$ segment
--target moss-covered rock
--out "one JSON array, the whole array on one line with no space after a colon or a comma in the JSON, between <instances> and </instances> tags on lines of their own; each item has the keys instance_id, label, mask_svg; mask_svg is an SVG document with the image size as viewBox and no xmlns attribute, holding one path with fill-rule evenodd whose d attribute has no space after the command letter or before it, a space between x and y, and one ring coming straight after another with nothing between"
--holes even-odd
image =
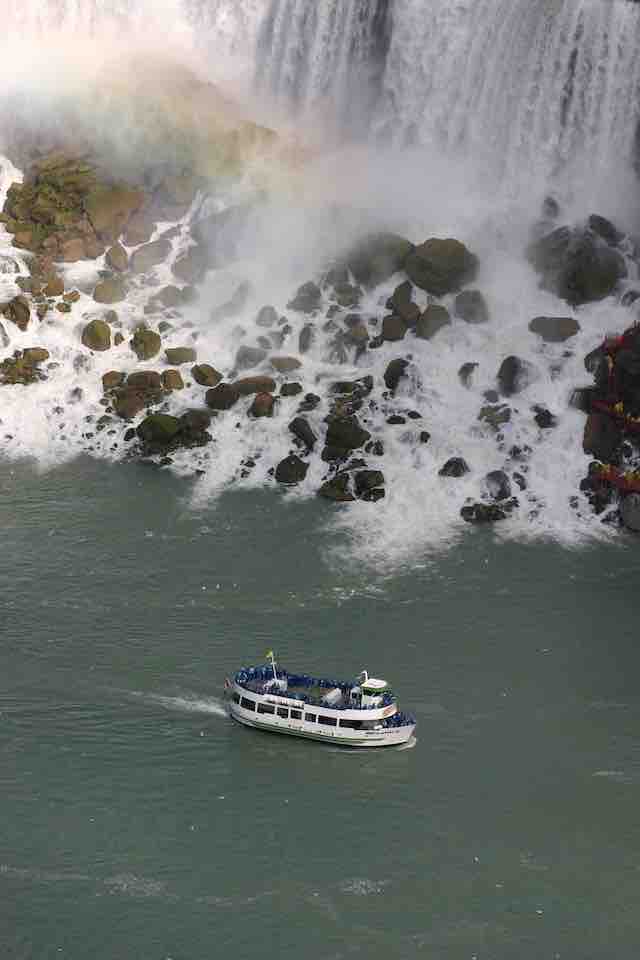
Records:
<instances>
[{"instance_id":1,"label":"moss-covered rock","mask_svg":"<svg viewBox=\"0 0 640 960\"><path fill-rule=\"evenodd\" d=\"M310 466L295 455L290 455L278 464L275 471L275 477L276 481L284 485L294 485L302 482L305 478Z\"/></svg>"},{"instance_id":2,"label":"moss-covered rock","mask_svg":"<svg viewBox=\"0 0 640 960\"><path fill-rule=\"evenodd\" d=\"M300 360L294 357L286 356L270 357L270 359L271 366L279 373L289 373L300 368L302 364Z\"/></svg>"},{"instance_id":3,"label":"moss-covered rock","mask_svg":"<svg viewBox=\"0 0 640 960\"><path fill-rule=\"evenodd\" d=\"M240 379L234 382L233 386L239 396L247 396L259 393L273 393L276 388L275 382L271 377L265 376L254 376Z\"/></svg>"},{"instance_id":4,"label":"moss-covered rock","mask_svg":"<svg viewBox=\"0 0 640 960\"><path fill-rule=\"evenodd\" d=\"M429 293L439 297L460 290L461 287L475 279L478 269L478 259L465 245L454 239L442 239L432 238L415 248L406 259L405 269L412 282Z\"/></svg>"},{"instance_id":5,"label":"moss-covered rock","mask_svg":"<svg viewBox=\"0 0 640 960\"><path fill-rule=\"evenodd\" d=\"M248 412L250 416L255 418L270 417L273 415L275 400L274 396L270 393L257 393L254 398L253 402Z\"/></svg>"},{"instance_id":6,"label":"moss-covered rock","mask_svg":"<svg viewBox=\"0 0 640 960\"><path fill-rule=\"evenodd\" d=\"M32 365L37 365L44 362L50 358L50 353L46 348L40 347L25 348L22 355L25 362Z\"/></svg>"},{"instance_id":7,"label":"moss-covered rock","mask_svg":"<svg viewBox=\"0 0 640 960\"><path fill-rule=\"evenodd\" d=\"M117 272L125 272L129 266L129 257L124 247L120 243L116 243L107 250L105 258L106 264L113 270Z\"/></svg>"},{"instance_id":8,"label":"moss-covered rock","mask_svg":"<svg viewBox=\"0 0 640 960\"><path fill-rule=\"evenodd\" d=\"M150 443L162 445L168 445L180 431L180 420L175 417L164 414L151 414L139 425L136 432L139 438L146 443Z\"/></svg>"},{"instance_id":9,"label":"moss-covered rock","mask_svg":"<svg viewBox=\"0 0 640 960\"><path fill-rule=\"evenodd\" d=\"M416 324L415 333L416 337L427 340L431 339L443 328L451 324L451 318L446 308L440 305L434 304L430 304L419 318Z\"/></svg>"},{"instance_id":10,"label":"moss-covered rock","mask_svg":"<svg viewBox=\"0 0 640 960\"><path fill-rule=\"evenodd\" d=\"M188 347L175 347L165 349L166 361L172 365L177 366L188 363L192 363L196 360L197 356L195 349Z\"/></svg>"},{"instance_id":11,"label":"moss-covered rock","mask_svg":"<svg viewBox=\"0 0 640 960\"><path fill-rule=\"evenodd\" d=\"M18 327L22 332L27 329L30 319L30 308L28 299L23 295L18 295L10 301L0 308L0 312L10 321Z\"/></svg>"},{"instance_id":12,"label":"moss-covered rock","mask_svg":"<svg viewBox=\"0 0 640 960\"><path fill-rule=\"evenodd\" d=\"M196 383L202 386L215 387L222 379L222 375L214 368L208 364L196 364L191 369L191 374Z\"/></svg>"},{"instance_id":13,"label":"moss-covered rock","mask_svg":"<svg viewBox=\"0 0 640 960\"><path fill-rule=\"evenodd\" d=\"M83 329L81 338L84 346L93 351L102 352L111 348L111 330L108 324L104 320L98 319L94 319L87 324Z\"/></svg>"},{"instance_id":14,"label":"moss-covered rock","mask_svg":"<svg viewBox=\"0 0 640 960\"><path fill-rule=\"evenodd\" d=\"M130 343L133 351L141 361L150 359L157 355L161 349L161 338L158 333L147 328L139 328L135 333Z\"/></svg>"},{"instance_id":15,"label":"moss-covered rock","mask_svg":"<svg viewBox=\"0 0 640 960\"><path fill-rule=\"evenodd\" d=\"M174 369L164 370L162 374L162 384L165 390L170 391L180 390L184 389L184 381L179 371Z\"/></svg>"}]
</instances>

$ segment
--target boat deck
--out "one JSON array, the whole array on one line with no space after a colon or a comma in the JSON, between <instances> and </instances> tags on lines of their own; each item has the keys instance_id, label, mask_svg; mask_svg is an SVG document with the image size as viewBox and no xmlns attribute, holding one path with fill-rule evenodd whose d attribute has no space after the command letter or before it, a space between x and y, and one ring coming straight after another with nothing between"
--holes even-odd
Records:
<instances>
[{"instance_id":1,"label":"boat deck","mask_svg":"<svg viewBox=\"0 0 640 960\"><path fill-rule=\"evenodd\" d=\"M278 690L273 684L274 677L271 668L247 668L236 675L235 679L239 686L258 695L270 695L298 700L302 703L336 710L353 709L370 709L351 699L351 691L356 682L346 682L308 676L291 674L283 670L277 670L277 680L287 680L287 690ZM328 704L324 699L329 691L340 690L341 697ZM395 702L393 695L387 692L382 695L382 707L390 706Z\"/></svg>"}]
</instances>

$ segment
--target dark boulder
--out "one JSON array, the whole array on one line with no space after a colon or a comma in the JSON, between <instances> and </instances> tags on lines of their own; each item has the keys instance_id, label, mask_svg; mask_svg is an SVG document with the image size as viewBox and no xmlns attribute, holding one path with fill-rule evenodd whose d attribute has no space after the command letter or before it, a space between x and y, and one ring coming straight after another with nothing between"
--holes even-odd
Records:
<instances>
[{"instance_id":1,"label":"dark boulder","mask_svg":"<svg viewBox=\"0 0 640 960\"><path fill-rule=\"evenodd\" d=\"M475 279L478 268L478 258L467 249L465 245L454 239L438 239L432 238L414 249L406 259L405 269L410 279L422 289L438 297L458 291L461 287Z\"/></svg>"},{"instance_id":2,"label":"dark boulder","mask_svg":"<svg viewBox=\"0 0 640 960\"><path fill-rule=\"evenodd\" d=\"M443 328L451 324L451 318L446 308L440 305L430 304L419 318L416 324L415 333L416 337L427 340L431 339Z\"/></svg>"},{"instance_id":3,"label":"dark boulder","mask_svg":"<svg viewBox=\"0 0 640 960\"><path fill-rule=\"evenodd\" d=\"M531 320L529 324L529 330L533 333L541 337L543 341L550 343L557 343L564 342L577 334L580 330L580 325L578 321L570 317L550 317L540 316Z\"/></svg>"},{"instance_id":4,"label":"dark boulder","mask_svg":"<svg viewBox=\"0 0 640 960\"><path fill-rule=\"evenodd\" d=\"M549 429L557 427L557 418L545 407L541 405L536 405L533 407L534 419L540 429Z\"/></svg>"},{"instance_id":5,"label":"dark boulder","mask_svg":"<svg viewBox=\"0 0 640 960\"><path fill-rule=\"evenodd\" d=\"M177 366L188 363L194 363L197 357L195 349L188 347L174 347L165 349L166 361L173 366Z\"/></svg>"},{"instance_id":6,"label":"dark boulder","mask_svg":"<svg viewBox=\"0 0 640 960\"><path fill-rule=\"evenodd\" d=\"M351 502L355 500L355 495L351 492L350 475L345 472L339 472L329 480L322 484L318 492L318 496L337 502Z\"/></svg>"},{"instance_id":7,"label":"dark boulder","mask_svg":"<svg viewBox=\"0 0 640 960\"><path fill-rule=\"evenodd\" d=\"M273 393L276 388L276 383L271 377L262 375L258 375L243 378L234 382L232 385L236 392L241 396L247 396L259 393Z\"/></svg>"},{"instance_id":8,"label":"dark boulder","mask_svg":"<svg viewBox=\"0 0 640 960\"><path fill-rule=\"evenodd\" d=\"M616 459L619 446L622 440L622 433L615 421L605 414L599 413L590 413L585 426L583 441L583 449L585 453L593 456L605 463L609 463Z\"/></svg>"},{"instance_id":9,"label":"dark boulder","mask_svg":"<svg viewBox=\"0 0 640 960\"><path fill-rule=\"evenodd\" d=\"M620 279L626 275L626 267L623 257L591 230L574 230L564 227L553 231L532 244L527 252L530 261L540 276L544 286L573 306L579 305L603 299L612 293Z\"/></svg>"},{"instance_id":10,"label":"dark boulder","mask_svg":"<svg viewBox=\"0 0 640 960\"><path fill-rule=\"evenodd\" d=\"M322 300L322 294L320 289L314 282L310 281L298 288L295 297L287 304L287 308L304 313L311 314L320 308Z\"/></svg>"},{"instance_id":11,"label":"dark boulder","mask_svg":"<svg viewBox=\"0 0 640 960\"><path fill-rule=\"evenodd\" d=\"M127 386L136 389L158 391L162 390L162 382L161 375L155 371L134 371L127 378Z\"/></svg>"},{"instance_id":12,"label":"dark boulder","mask_svg":"<svg viewBox=\"0 0 640 960\"><path fill-rule=\"evenodd\" d=\"M298 348L300 353L307 353L313 345L315 338L315 330L312 324L305 324L299 333Z\"/></svg>"},{"instance_id":13,"label":"dark boulder","mask_svg":"<svg viewBox=\"0 0 640 960\"><path fill-rule=\"evenodd\" d=\"M506 519L508 516L517 505L517 501L514 500L506 503L497 504L477 502L473 504L464 506L461 510L461 516L466 522L478 525L494 523Z\"/></svg>"},{"instance_id":14,"label":"dark boulder","mask_svg":"<svg viewBox=\"0 0 640 960\"><path fill-rule=\"evenodd\" d=\"M0 308L0 312L11 322L15 324L21 331L26 331L30 318L30 308L28 299L23 295L18 295L10 301Z\"/></svg>"},{"instance_id":15,"label":"dark boulder","mask_svg":"<svg viewBox=\"0 0 640 960\"><path fill-rule=\"evenodd\" d=\"M315 409L322 402L319 396L308 392L305 396L299 407L299 412L309 412Z\"/></svg>"},{"instance_id":16,"label":"dark boulder","mask_svg":"<svg viewBox=\"0 0 640 960\"><path fill-rule=\"evenodd\" d=\"M456 296L454 306L454 315L468 323L473 324L485 323L489 321L489 313L487 304L484 295L478 290L465 290Z\"/></svg>"},{"instance_id":17,"label":"dark boulder","mask_svg":"<svg viewBox=\"0 0 640 960\"><path fill-rule=\"evenodd\" d=\"M333 448L338 448L342 450L352 450L362 447L370 438L370 433L361 426L356 416L348 416L332 419L328 425L326 439L327 445Z\"/></svg>"},{"instance_id":18,"label":"dark boulder","mask_svg":"<svg viewBox=\"0 0 640 960\"><path fill-rule=\"evenodd\" d=\"M397 286L394 292L385 305L393 314L402 318L409 328L413 328L416 324L421 312L419 307L412 301L413 293L413 287L410 281L407 280Z\"/></svg>"},{"instance_id":19,"label":"dark boulder","mask_svg":"<svg viewBox=\"0 0 640 960\"><path fill-rule=\"evenodd\" d=\"M497 373L497 379L500 392L503 396L510 396L516 394L522 390L526 384L526 379L527 367L526 363L516 356L511 355L504 359Z\"/></svg>"},{"instance_id":20,"label":"dark boulder","mask_svg":"<svg viewBox=\"0 0 640 960\"><path fill-rule=\"evenodd\" d=\"M354 478L355 493L357 498L366 501L375 502L384 496L383 488L385 484L385 478L381 471L364 469L356 472Z\"/></svg>"},{"instance_id":21,"label":"dark boulder","mask_svg":"<svg viewBox=\"0 0 640 960\"><path fill-rule=\"evenodd\" d=\"M137 431L138 438L148 445L161 446L167 446L173 440L180 430L180 420L175 417L163 414L151 414L138 426Z\"/></svg>"},{"instance_id":22,"label":"dark boulder","mask_svg":"<svg viewBox=\"0 0 640 960\"><path fill-rule=\"evenodd\" d=\"M496 501L501 501L509 499L512 493L511 484L509 478L505 472L501 470L495 470L488 473L485 478L486 487L490 497Z\"/></svg>"},{"instance_id":23,"label":"dark boulder","mask_svg":"<svg viewBox=\"0 0 640 960\"><path fill-rule=\"evenodd\" d=\"M289 425L289 430L300 443L308 450L312 450L317 441L317 437L310 426L306 418L302 417L295 417Z\"/></svg>"},{"instance_id":24,"label":"dark boulder","mask_svg":"<svg viewBox=\"0 0 640 960\"><path fill-rule=\"evenodd\" d=\"M221 383L206 392L205 401L209 408L222 411L227 410L234 406L238 400L240 395L237 389L232 384L226 383Z\"/></svg>"},{"instance_id":25,"label":"dark boulder","mask_svg":"<svg viewBox=\"0 0 640 960\"><path fill-rule=\"evenodd\" d=\"M588 220L588 227L609 245L614 246L618 245L624 238L624 234L610 221L603 217L598 215L591 215Z\"/></svg>"},{"instance_id":26,"label":"dark boulder","mask_svg":"<svg viewBox=\"0 0 640 960\"><path fill-rule=\"evenodd\" d=\"M368 235L359 242L347 256L347 263L357 283L361 284L366 287L371 288L385 282L397 272L404 268L408 256L414 248L408 240L395 234L386 232L381 232Z\"/></svg>"},{"instance_id":27,"label":"dark boulder","mask_svg":"<svg viewBox=\"0 0 640 960\"><path fill-rule=\"evenodd\" d=\"M470 387L474 371L478 368L479 364L476 362L466 362L458 369L458 377L462 385L466 387Z\"/></svg>"},{"instance_id":28,"label":"dark boulder","mask_svg":"<svg viewBox=\"0 0 640 960\"><path fill-rule=\"evenodd\" d=\"M214 368L210 364L195 364L191 369L191 374L195 382L202 386L214 387L218 385L222 379L222 375Z\"/></svg>"},{"instance_id":29,"label":"dark boulder","mask_svg":"<svg viewBox=\"0 0 640 960\"><path fill-rule=\"evenodd\" d=\"M191 447L204 445L212 439L208 432L211 422L211 414L204 410L196 409L189 409L180 418L180 435L181 445Z\"/></svg>"},{"instance_id":30,"label":"dark boulder","mask_svg":"<svg viewBox=\"0 0 640 960\"><path fill-rule=\"evenodd\" d=\"M573 390L569 400L569 406L587 414L591 413L593 408L593 400L599 396L599 391L597 387L581 387Z\"/></svg>"},{"instance_id":31,"label":"dark boulder","mask_svg":"<svg viewBox=\"0 0 640 960\"><path fill-rule=\"evenodd\" d=\"M384 316L382 327L382 336L385 342L393 342L402 340L405 337L408 327L405 321L402 317L393 315Z\"/></svg>"},{"instance_id":32,"label":"dark boulder","mask_svg":"<svg viewBox=\"0 0 640 960\"><path fill-rule=\"evenodd\" d=\"M284 485L294 485L302 482L305 478L310 466L295 455L290 455L278 464L275 471L275 477L276 481Z\"/></svg>"},{"instance_id":33,"label":"dark boulder","mask_svg":"<svg viewBox=\"0 0 640 960\"><path fill-rule=\"evenodd\" d=\"M406 376L406 372L410 362L402 358L398 358L391 361L388 365L384 374L384 381L387 389L394 393L401 379Z\"/></svg>"},{"instance_id":34,"label":"dark boulder","mask_svg":"<svg viewBox=\"0 0 640 960\"><path fill-rule=\"evenodd\" d=\"M285 397L291 397L299 395L302 392L303 388L301 384L297 382L287 382L281 385L280 392L280 396Z\"/></svg>"},{"instance_id":35,"label":"dark boulder","mask_svg":"<svg viewBox=\"0 0 640 960\"><path fill-rule=\"evenodd\" d=\"M278 321L278 316L277 312L273 306L267 305L260 309L256 317L256 325L263 327L270 327L276 325Z\"/></svg>"},{"instance_id":36,"label":"dark boulder","mask_svg":"<svg viewBox=\"0 0 640 960\"><path fill-rule=\"evenodd\" d=\"M470 469L466 461L463 458L455 457L448 460L439 471L439 476L457 478L461 477L470 472Z\"/></svg>"},{"instance_id":37,"label":"dark boulder","mask_svg":"<svg viewBox=\"0 0 640 960\"><path fill-rule=\"evenodd\" d=\"M271 393L257 393L255 396L248 413L249 416L256 418L271 417L273 414L275 403L275 399Z\"/></svg>"},{"instance_id":38,"label":"dark boulder","mask_svg":"<svg viewBox=\"0 0 640 960\"><path fill-rule=\"evenodd\" d=\"M488 404L482 407L478 415L478 420L486 423L497 432L502 426L510 421L512 412L510 407L506 404Z\"/></svg>"}]
</instances>

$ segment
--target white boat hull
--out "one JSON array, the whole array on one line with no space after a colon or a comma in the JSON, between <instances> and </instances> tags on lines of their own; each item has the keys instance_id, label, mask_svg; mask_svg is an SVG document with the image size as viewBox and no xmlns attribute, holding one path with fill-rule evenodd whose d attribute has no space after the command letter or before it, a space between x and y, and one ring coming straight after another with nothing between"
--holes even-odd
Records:
<instances>
[{"instance_id":1,"label":"white boat hull","mask_svg":"<svg viewBox=\"0 0 640 960\"><path fill-rule=\"evenodd\" d=\"M323 742L338 746L362 748L396 746L406 743L412 738L415 730L415 724L409 724L397 727L367 730L359 730L334 727L324 727L314 724L271 716L258 718L255 713L246 710L231 701L228 706L230 716L238 722L248 727L274 733L286 734Z\"/></svg>"}]
</instances>

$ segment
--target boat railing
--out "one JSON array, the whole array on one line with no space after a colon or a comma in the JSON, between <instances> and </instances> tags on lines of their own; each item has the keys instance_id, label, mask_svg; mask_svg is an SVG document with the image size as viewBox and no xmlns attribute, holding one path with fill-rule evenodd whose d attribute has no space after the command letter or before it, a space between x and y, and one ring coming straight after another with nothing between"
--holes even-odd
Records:
<instances>
[{"instance_id":1,"label":"boat railing","mask_svg":"<svg viewBox=\"0 0 640 960\"><path fill-rule=\"evenodd\" d=\"M289 699L315 706L322 706L334 710L374 710L393 705L395 701L393 695L387 692L382 695L380 705L366 705L351 703L333 705L324 703L322 698L310 696L305 694L293 694L289 692L276 689L270 690L268 686L276 680L286 679L291 686L304 689L317 688L330 690L338 688L345 697L349 698L353 684L322 678L317 678L306 675L291 675L282 669L274 671L271 666L242 668L235 676L235 681L239 686L252 692L264 695L271 693L276 696L285 697ZM263 689L253 689L250 684L258 684Z\"/></svg>"}]
</instances>

